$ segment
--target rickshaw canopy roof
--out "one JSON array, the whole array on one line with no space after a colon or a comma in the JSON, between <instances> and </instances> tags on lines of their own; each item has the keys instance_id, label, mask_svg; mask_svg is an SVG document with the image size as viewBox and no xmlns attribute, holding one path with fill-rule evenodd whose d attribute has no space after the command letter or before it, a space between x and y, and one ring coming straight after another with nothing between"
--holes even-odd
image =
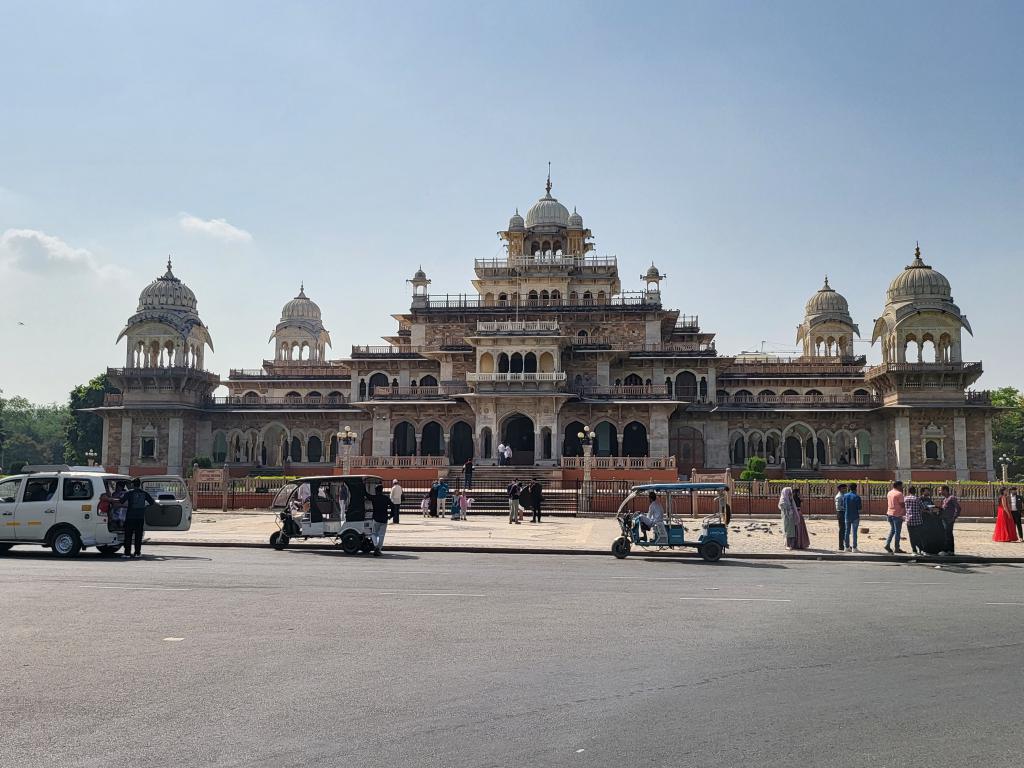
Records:
<instances>
[{"instance_id":1,"label":"rickshaw canopy roof","mask_svg":"<svg viewBox=\"0 0 1024 768\"><path fill-rule=\"evenodd\" d=\"M631 490L633 493L648 492L652 491L660 493L678 493L700 491L728 490L729 486L725 483L707 482L698 482L694 483L684 482L677 482L675 483L650 483L633 486Z\"/></svg>"}]
</instances>

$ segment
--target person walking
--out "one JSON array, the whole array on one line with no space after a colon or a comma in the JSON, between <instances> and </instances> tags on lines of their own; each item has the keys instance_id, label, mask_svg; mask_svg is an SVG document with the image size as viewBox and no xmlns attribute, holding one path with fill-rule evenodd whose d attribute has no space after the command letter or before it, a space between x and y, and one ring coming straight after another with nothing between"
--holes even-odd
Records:
<instances>
[{"instance_id":1,"label":"person walking","mask_svg":"<svg viewBox=\"0 0 1024 768\"><path fill-rule=\"evenodd\" d=\"M498 466L505 466L505 446L503 443L499 443L497 447L497 454Z\"/></svg>"},{"instance_id":2,"label":"person walking","mask_svg":"<svg viewBox=\"0 0 1024 768\"><path fill-rule=\"evenodd\" d=\"M917 487L910 485L904 497L904 519L912 553L917 554L925 554L921 548L921 527L924 523L923 514L923 503L917 495Z\"/></svg>"},{"instance_id":3,"label":"person walking","mask_svg":"<svg viewBox=\"0 0 1024 768\"><path fill-rule=\"evenodd\" d=\"M471 457L463 464L464 482L464 488L471 491L473 478L474 465Z\"/></svg>"},{"instance_id":4,"label":"person walking","mask_svg":"<svg viewBox=\"0 0 1024 768\"><path fill-rule=\"evenodd\" d=\"M1010 512L1015 526L1018 539L1024 541L1024 530L1022 530L1022 511L1024 511L1024 499L1019 492L1019 488L1012 488L1009 495Z\"/></svg>"},{"instance_id":5,"label":"person walking","mask_svg":"<svg viewBox=\"0 0 1024 768\"><path fill-rule=\"evenodd\" d=\"M939 492L940 496L939 506L945 533L945 545L943 551L939 554L950 555L955 555L954 525L961 512L960 504L948 485L942 485Z\"/></svg>"},{"instance_id":6,"label":"person walking","mask_svg":"<svg viewBox=\"0 0 1024 768\"><path fill-rule=\"evenodd\" d=\"M848 487L846 484L839 484L834 499L834 503L838 526L838 536L839 540L838 551L843 552L847 550L848 544L847 529L845 517L845 498Z\"/></svg>"},{"instance_id":7,"label":"person walking","mask_svg":"<svg viewBox=\"0 0 1024 768\"><path fill-rule=\"evenodd\" d=\"M905 515L905 501L902 481L898 480L892 482L892 488L887 494L887 518L891 528L884 547L887 552L904 553L900 546L900 538ZM891 546L895 538L895 549Z\"/></svg>"},{"instance_id":8,"label":"person walking","mask_svg":"<svg viewBox=\"0 0 1024 768\"><path fill-rule=\"evenodd\" d=\"M512 459L513 451L510 445L506 445L504 449L504 462L506 466L510 466L512 463Z\"/></svg>"},{"instance_id":9,"label":"person walking","mask_svg":"<svg viewBox=\"0 0 1024 768\"><path fill-rule=\"evenodd\" d=\"M123 558L141 558L141 551L145 522L145 512L147 508L156 503L147 491L142 490L140 480L137 478L132 480L131 487L123 497L122 502L126 510L125 516L124 531L125 537ZM134 556L130 553L134 542Z\"/></svg>"},{"instance_id":10,"label":"person walking","mask_svg":"<svg viewBox=\"0 0 1024 768\"><path fill-rule=\"evenodd\" d=\"M794 499L794 490L790 487L784 487L781 492L778 505L780 513L782 527L786 542L786 549L791 550L795 548L797 541L797 508Z\"/></svg>"},{"instance_id":11,"label":"person walking","mask_svg":"<svg viewBox=\"0 0 1024 768\"><path fill-rule=\"evenodd\" d=\"M507 488L507 494L509 505L509 524L520 524L520 518L519 501L521 493L521 489L518 479L514 479Z\"/></svg>"},{"instance_id":12,"label":"person walking","mask_svg":"<svg viewBox=\"0 0 1024 768\"><path fill-rule=\"evenodd\" d=\"M397 525L400 521L400 508L402 503L404 490L397 479L393 479L389 495L391 521Z\"/></svg>"},{"instance_id":13,"label":"person walking","mask_svg":"<svg viewBox=\"0 0 1024 768\"><path fill-rule=\"evenodd\" d=\"M541 523L542 493L542 487L540 481L534 480L531 486L531 493L530 498L532 513L531 523Z\"/></svg>"},{"instance_id":14,"label":"person walking","mask_svg":"<svg viewBox=\"0 0 1024 768\"><path fill-rule=\"evenodd\" d=\"M858 531L862 506L862 499L857 493L856 484L850 484L843 500L844 516L844 535L848 552L858 552Z\"/></svg>"},{"instance_id":15,"label":"person walking","mask_svg":"<svg viewBox=\"0 0 1024 768\"><path fill-rule=\"evenodd\" d=\"M377 485L372 500L373 511L372 516L371 540L374 548L373 552L374 556L381 556L381 549L383 544L390 515L390 499L384 492L383 485Z\"/></svg>"},{"instance_id":16,"label":"person walking","mask_svg":"<svg viewBox=\"0 0 1024 768\"><path fill-rule=\"evenodd\" d=\"M1006 488L1001 488L998 503L996 521L993 537L993 541L998 542L1016 542L1019 540L1016 532L1012 515L1010 509L1010 495Z\"/></svg>"}]
</instances>

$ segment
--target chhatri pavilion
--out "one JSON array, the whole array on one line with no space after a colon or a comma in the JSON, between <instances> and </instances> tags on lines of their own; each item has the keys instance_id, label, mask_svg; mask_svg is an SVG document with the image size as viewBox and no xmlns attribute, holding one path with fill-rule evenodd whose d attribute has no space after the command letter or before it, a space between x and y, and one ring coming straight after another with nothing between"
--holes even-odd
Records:
<instances>
[{"instance_id":1,"label":"chhatri pavilion","mask_svg":"<svg viewBox=\"0 0 1024 768\"><path fill-rule=\"evenodd\" d=\"M982 373L982 363L964 361L961 334L971 326L954 301L948 279L924 262L920 249L890 284L870 340L880 345L882 363L868 367L853 345L860 332L844 297L827 280L809 299L795 337L803 352L797 357L722 354L697 318L666 306L665 274L652 264L630 290L624 291L617 258L595 255L592 233L579 213L552 196L550 177L544 195L498 233L508 255L476 261L472 293L437 293L423 268L411 276L411 303L383 344L352 347L349 356L334 357L320 306L302 289L285 304L269 338L274 354L254 370L231 370L226 380L204 369L204 350L214 344L192 291L171 269L145 287L118 340L126 339L125 366L107 371L119 394L109 395L100 412L104 419L103 465L126 473L181 472L202 456L238 475L260 472L314 473L335 465L340 428L354 431L353 467L440 467L494 463L498 444L510 445L515 465L574 469L584 452L579 435L585 424L595 433L593 449L596 465L631 470L673 467L680 475L742 466L751 455L765 457L771 476L992 480L992 407L987 395L969 389Z\"/></svg>"}]
</instances>

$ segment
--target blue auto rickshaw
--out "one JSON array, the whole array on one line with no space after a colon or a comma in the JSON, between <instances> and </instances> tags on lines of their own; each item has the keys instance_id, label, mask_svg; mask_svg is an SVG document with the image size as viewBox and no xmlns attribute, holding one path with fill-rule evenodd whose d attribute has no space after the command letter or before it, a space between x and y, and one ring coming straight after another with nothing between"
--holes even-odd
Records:
<instances>
[{"instance_id":1,"label":"blue auto rickshaw","mask_svg":"<svg viewBox=\"0 0 1024 768\"><path fill-rule=\"evenodd\" d=\"M678 482L674 483L653 483L634 486L620 505L617 514L621 535L614 540L611 549L614 556L620 559L627 557L633 545L648 550L672 549L686 547L695 548L706 562L717 562L728 547L728 525L732 516L729 500L729 487L726 483L704 482L694 483ZM687 503L682 500L687 497L689 514L693 518L695 511L695 496L712 496L714 513L703 518L698 538L687 540L681 514ZM664 499L665 520L648 530L641 518L643 514L634 510L633 500L646 497L652 492Z\"/></svg>"}]
</instances>

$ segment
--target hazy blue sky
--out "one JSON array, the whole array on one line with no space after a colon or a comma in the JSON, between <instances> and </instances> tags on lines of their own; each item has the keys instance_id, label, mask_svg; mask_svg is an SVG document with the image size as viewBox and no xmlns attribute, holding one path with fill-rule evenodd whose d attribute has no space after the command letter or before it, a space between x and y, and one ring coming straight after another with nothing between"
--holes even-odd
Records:
<instances>
[{"instance_id":1,"label":"hazy blue sky","mask_svg":"<svg viewBox=\"0 0 1024 768\"><path fill-rule=\"evenodd\" d=\"M176 273L194 289L216 346L207 368L258 367L281 308L304 280L334 338L333 357L347 356L351 343L378 343L410 301L405 279L422 263L437 293L470 291L472 260L502 254L495 232L542 194L547 160L553 163L554 193L594 230L598 253L618 255L625 289L640 288L639 275L653 259L668 275L664 299L717 332L720 352L791 349L805 301L829 274L868 340L889 282L910 260L918 238L927 261L946 275L977 336L965 341L965 358L985 360L983 387L1022 383L1020 328L1024 246L1024 2L492 3L0 2L3 42L0 46L0 325L5 348L0 389L43 401L64 399L70 387L125 358L115 339L144 286L173 254Z\"/></svg>"}]
</instances>

